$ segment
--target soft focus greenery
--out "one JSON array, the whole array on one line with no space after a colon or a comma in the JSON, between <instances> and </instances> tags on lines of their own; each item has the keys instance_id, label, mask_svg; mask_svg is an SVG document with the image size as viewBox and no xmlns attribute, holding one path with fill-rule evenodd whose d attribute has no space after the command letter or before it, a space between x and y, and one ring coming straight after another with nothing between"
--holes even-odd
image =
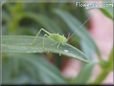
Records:
<instances>
[{"instance_id":1,"label":"soft focus greenery","mask_svg":"<svg viewBox=\"0 0 114 86\"><path fill-rule=\"evenodd\" d=\"M2 6L2 46L1 44L2 50L2 58L0 62L2 62L2 68L0 68L0 73L2 73L1 78L2 76L2 84L88 84L86 83L100 84L112 70L112 63L113 55L111 54L109 59L110 60L106 62L102 60L100 54L99 50L94 41L89 34L87 30L88 30L89 20L89 14L88 14L86 9L79 7L75 7L75 2L70 3L64 2L66 3L55 2L57 3L45 3L47 2L40 3L36 2L28 3L23 3L7 2L9 3L4 3ZM61 74L61 68L63 65L64 60L74 58L74 60L80 60L82 65L80 73L74 78L64 78L66 77ZM67 37L69 33L71 34L70 38L66 44L62 45L58 48L57 47L56 41L53 41L48 38L46 38L42 35L46 34L43 31L41 34L37 39L35 45L31 46L29 45L32 41L34 38L36 34L41 28L45 28L48 31L52 33L58 33ZM102 71L95 81L90 81L92 71L94 67L96 64L100 64ZM98 58L98 61L94 60L97 59L91 56L94 54L96 54ZM45 48L42 47L43 40L44 38L44 45ZM105 69L105 66L107 66L107 69Z\"/></svg>"}]
</instances>

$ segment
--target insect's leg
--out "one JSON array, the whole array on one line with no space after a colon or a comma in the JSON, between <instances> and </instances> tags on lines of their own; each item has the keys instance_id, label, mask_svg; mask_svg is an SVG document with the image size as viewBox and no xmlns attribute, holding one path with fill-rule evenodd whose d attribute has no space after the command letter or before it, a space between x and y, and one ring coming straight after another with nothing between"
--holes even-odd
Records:
<instances>
[{"instance_id":1,"label":"insect's leg","mask_svg":"<svg viewBox=\"0 0 114 86\"><path fill-rule=\"evenodd\" d=\"M50 35L50 33L44 29L42 27L37 33L31 44L32 46L36 41L36 40L41 32L42 31L43 31L49 35Z\"/></svg>"},{"instance_id":2,"label":"insect's leg","mask_svg":"<svg viewBox=\"0 0 114 86\"><path fill-rule=\"evenodd\" d=\"M57 48L58 49L59 48L61 43L58 43ZM59 52L59 56L61 56L61 52Z\"/></svg>"},{"instance_id":3,"label":"insect's leg","mask_svg":"<svg viewBox=\"0 0 114 86\"><path fill-rule=\"evenodd\" d=\"M71 36L70 32L67 37L67 40L69 40Z\"/></svg>"},{"instance_id":4,"label":"insect's leg","mask_svg":"<svg viewBox=\"0 0 114 86\"><path fill-rule=\"evenodd\" d=\"M44 37L48 37L48 35L46 33L43 38L43 45L42 45L44 49Z\"/></svg>"},{"instance_id":5,"label":"insect's leg","mask_svg":"<svg viewBox=\"0 0 114 86\"><path fill-rule=\"evenodd\" d=\"M51 33L46 30L42 28L40 29L46 33L46 34L50 35Z\"/></svg>"},{"instance_id":6,"label":"insect's leg","mask_svg":"<svg viewBox=\"0 0 114 86\"><path fill-rule=\"evenodd\" d=\"M36 41L36 40L41 32L42 30L41 28L37 33L31 44L32 46Z\"/></svg>"}]
</instances>

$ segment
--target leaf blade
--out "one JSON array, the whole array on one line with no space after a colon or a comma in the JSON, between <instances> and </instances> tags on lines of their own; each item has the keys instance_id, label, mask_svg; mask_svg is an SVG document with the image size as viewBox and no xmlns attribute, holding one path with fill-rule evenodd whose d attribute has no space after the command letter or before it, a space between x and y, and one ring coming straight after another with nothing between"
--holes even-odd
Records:
<instances>
[{"instance_id":1,"label":"leaf blade","mask_svg":"<svg viewBox=\"0 0 114 86\"><path fill-rule=\"evenodd\" d=\"M25 60L31 63L32 63L32 66L33 64L36 68L38 72L39 71L38 73L43 74L43 75L42 74L40 78L42 78L43 78L41 82L48 83L57 83L55 84L60 83L66 83L65 79L62 77L60 73L57 69L58 68L56 68L52 65L44 58L43 57L42 55L38 55L28 54L18 54L16 55L20 55L18 56ZM44 78L45 77L43 76L47 76L49 77L47 78L51 80L49 80L45 81L45 78L47 77ZM54 79L52 79L50 78L52 78Z\"/></svg>"},{"instance_id":2,"label":"leaf blade","mask_svg":"<svg viewBox=\"0 0 114 86\"><path fill-rule=\"evenodd\" d=\"M87 84L88 81L91 76L92 71L95 65L95 62L90 62L92 63L86 64L84 66L81 70L79 74L76 78L75 80L74 78L75 83L80 84Z\"/></svg>"},{"instance_id":3,"label":"leaf blade","mask_svg":"<svg viewBox=\"0 0 114 86\"><path fill-rule=\"evenodd\" d=\"M35 36L3 36L2 46L2 50L3 52L7 52L22 53L36 53L51 52L61 54L66 55L70 57L72 57L76 59L79 59L81 61L89 62L89 60L87 56L82 52L76 48L66 43L67 44L63 45L61 43L60 48L57 48L57 45L52 45L55 44L56 44L56 42L47 38L42 37L38 37L35 45L34 46L30 46L30 43L33 41L34 37ZM44 45L44 49L43 46L43 39L45 43Z\"/></svg>"}]
</instances>

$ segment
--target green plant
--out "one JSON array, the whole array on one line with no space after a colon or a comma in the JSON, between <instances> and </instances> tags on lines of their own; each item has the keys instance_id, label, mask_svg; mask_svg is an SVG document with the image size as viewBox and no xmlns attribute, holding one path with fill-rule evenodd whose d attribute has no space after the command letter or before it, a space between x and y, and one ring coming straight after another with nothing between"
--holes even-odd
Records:
<instances>
[{"instance_id":1,"label":"green plant","mask_svg":"<svg viewBox=\"0 0 114 86\"><path fill-rule=\"evenodd\" d=\"M1 44L2 50L2 68L0 68L0 70L2 73L2 84L48 84L81 84L79 83L84 84L90 83L97 84L103 83L102 82L109 72L112 71L112 63L113 55L110 56L109 61L106 62L101 59L100 53L98 48L93 40L89 34L87 30L87 22L84 26L84 22L89 19L86 9L79 7L74 7L76 6L72 3L62 3L58 2L54 3L15 3L10 2L8 3L4 3L2 6L2 40ZM60 68L62 63L64 59L62 58L69 58L74 58L74 60L80 60L83 65L80 72L77 77L68 80L64 77L61 74ZM42 36L45 34L43 33L40 34L42 35L37 37L33 46L30 46L30 44L33 40L35 37L36 31L41 30L39 29L43 27L48 31L54 33L64 34L66 38L66 36L70 33L69 32L73 35L72 36L65 45L59 45L59 48L57 48L57 45L51 45L57 43L57 41L53 41L48 38ZM100 64L102 69L102 71L95 81L92 82L88 82L91 76L91 73L93 69L96 64ZM99 58L99 62L95 62L94 59L96 59L91 57L94 52L98 57ZM50 59L55 59L55 62L53 63L50 62ZM45 45L43 49L42 44L44 39ZM107 67L106 71L104 66L108 66ZM52 55L51 57L49 54L50 52ZM61 53L61 56L57 55Z\"/></svg>"}]
</instances>

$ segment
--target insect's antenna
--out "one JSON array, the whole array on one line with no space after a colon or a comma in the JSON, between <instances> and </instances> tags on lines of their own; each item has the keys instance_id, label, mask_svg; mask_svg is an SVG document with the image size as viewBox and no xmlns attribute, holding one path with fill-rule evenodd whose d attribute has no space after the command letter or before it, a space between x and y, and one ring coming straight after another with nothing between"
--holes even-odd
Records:
<instances>
[{"instance_id":1,"label":"insect's antenna","mask_svg":"<svg viewBox=\"0 0 114 86\"><path fill-rule=\"evenodd\" d=\"M67 37L68 41L69 40L71 36L70 32Z\"/></svg>"},{"instance_id":2,"label":"insect's antenna","mask_svg":"<svg viewBox=\"0 0 114 86\"><path fill-rule=\"evenodd\" d=\"M90 17L86 19L88 20L83 21L85 22L81 24L78 28L80 29L83 25L87 23L90 18ZM72 33L71 37L73 35Z\"/></svg>"}]
</instances>

